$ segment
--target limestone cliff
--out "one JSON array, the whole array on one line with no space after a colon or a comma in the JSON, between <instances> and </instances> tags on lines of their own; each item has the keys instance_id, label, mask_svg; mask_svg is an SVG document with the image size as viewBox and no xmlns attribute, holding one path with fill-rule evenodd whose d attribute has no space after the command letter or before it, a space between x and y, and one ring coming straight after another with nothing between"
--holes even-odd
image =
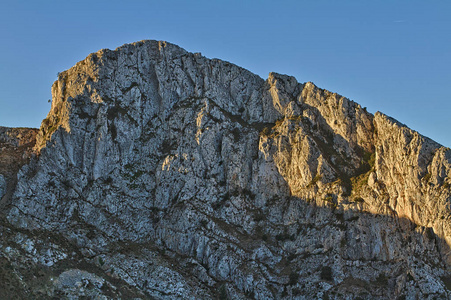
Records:
<instances>
[{"instance_id":1,"label":"limestone cliff","mask_svg":"<svg viewBox=\"0 0 451 300\"><path fill-rule=\"evenodd\" d=\"M52 107L37 136L35 150L38 155L18 173L16 188L2 220L1 261L7 271L0 276L9 277L11 293L36 297L178 299L310 299L314 298L333 299L419 299L450 298L451 235L450 216L451 151L381 113L371 114L355 102L307 83L301 84L293 77L272 73L266 80L230 63L193 54L167 42L143 41L110 50L100 50L60 74L52 89Z\"/></svg>"}]
</instances>

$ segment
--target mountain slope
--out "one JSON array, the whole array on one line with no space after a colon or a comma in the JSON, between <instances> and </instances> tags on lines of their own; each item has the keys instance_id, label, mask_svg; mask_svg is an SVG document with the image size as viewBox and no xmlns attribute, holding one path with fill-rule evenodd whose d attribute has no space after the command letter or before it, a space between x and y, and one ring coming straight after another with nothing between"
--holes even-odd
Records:
<instances>
[{"instance_id":1,"label":"mountain slope","mask_svg":"<svg viewBox=\"0 0 451 300\"><path fill-rule=\"evenodd\" d=\"M17 185L3 222L2 256L17 275L15 283L31 294L82 296L131 297L166 299L253 298L259 299L302 298L418 298L451 297L448 289L451 239L450 216L451 151L381 113L371 114L355 102L307 83L301 85L293 77L273 73L265 80L230 63L193 54L167 42L143 41L112 50L100 50L61 74L52 87L52 107L37 136L35 150L38 155L19 172ZM33 269L46 268L38 285L32 283Z\"/></svg>"}]
</instances>

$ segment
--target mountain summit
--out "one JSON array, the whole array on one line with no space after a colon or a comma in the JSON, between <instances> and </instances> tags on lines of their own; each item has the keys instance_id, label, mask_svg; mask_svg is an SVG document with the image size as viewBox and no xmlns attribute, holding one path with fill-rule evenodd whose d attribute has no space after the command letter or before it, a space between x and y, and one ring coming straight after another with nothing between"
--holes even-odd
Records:
<instances>
[{"instance_id":1,"label":"mountain summit","mask_svg":"<svg viewBox=\"0 0 451 300\"><path fill-rule=\"evenodd\" d=\"M13 152L8 157L22 157L20 168L0 176L0 191L9 189L2 196L0 297L126 299L364 299L422 299L451 298L451 207L451 151L380 112L373 115L351 100L308 83L300 83L293 77L272 72L266 80L231 63L190 53L175 45L159 41L142 41L110 50L99 50L60 75L52 87L52 106L36 137L34 149L14 147L14 139L0 138L0 142Z\"/></svg>"}]
</instances>

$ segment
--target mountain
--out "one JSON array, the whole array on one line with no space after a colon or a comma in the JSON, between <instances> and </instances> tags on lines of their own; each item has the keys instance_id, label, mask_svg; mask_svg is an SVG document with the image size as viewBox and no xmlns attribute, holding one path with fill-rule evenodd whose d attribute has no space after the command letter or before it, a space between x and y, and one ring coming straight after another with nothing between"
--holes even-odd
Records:
<instances>
[{"instance_id":1,"label":"mountain","mask_svg":"<svg viewBox=\"0 0 451 300\"><path fill-rule=\"evenodd\" d=\"M451 151L380 112L373 115L351 100L308 83L299 83L294 77L273 73L265 80L231 63L194 54L170 43L155 41L142 41L110 50L100 50L59 75L52 87L52 107L39 132L29 129L0 129L1 157L7 157L6 162L0 161L0 191L4 190L0 228L1 298L130 299L423 299L451 298L451 189Z\"/></svg>"}]
</instances>

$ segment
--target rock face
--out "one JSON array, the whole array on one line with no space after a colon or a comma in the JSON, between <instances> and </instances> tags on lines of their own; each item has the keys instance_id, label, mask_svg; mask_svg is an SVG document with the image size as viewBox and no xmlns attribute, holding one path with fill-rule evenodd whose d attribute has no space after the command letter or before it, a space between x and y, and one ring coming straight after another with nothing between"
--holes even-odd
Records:
<instances>
[{"instance_id":1,"label":"rock face","mask_svg":"<svg viewBox=\"0 0 451 300\"><path fill-rule=\"evenodd\" d=\"M36 137L38 130L29 128L14 128L0 127L0 208L3 209L6 204L10 201L12 195L17 181L16 177L19 170L23 165L28 163L31 158L34 154L33 148L35 144Z\"/></svg>"},{"instance_id":2,"label":"rock face","mask_svg":"<svg viewBox=\"0 0 451 300\"><path fill-rule=\"evenodd\" d=\"M142 41L112 50L100 50L61 74L52 87L52 107L37 136L35 150L38 155L17 174L18 182L3 218L0 246L5 271L0 275L8 280L1 289L12 295L43 297L66 297L166 299L317 299L430 299L451 297L451 234L450 217L451 151L381 113L371 114L355 102L307 83L298 83L294 77L273 73L265 80L233 64L187 52L176 45L154 41Z\"/></svg>"}]
</instances>

